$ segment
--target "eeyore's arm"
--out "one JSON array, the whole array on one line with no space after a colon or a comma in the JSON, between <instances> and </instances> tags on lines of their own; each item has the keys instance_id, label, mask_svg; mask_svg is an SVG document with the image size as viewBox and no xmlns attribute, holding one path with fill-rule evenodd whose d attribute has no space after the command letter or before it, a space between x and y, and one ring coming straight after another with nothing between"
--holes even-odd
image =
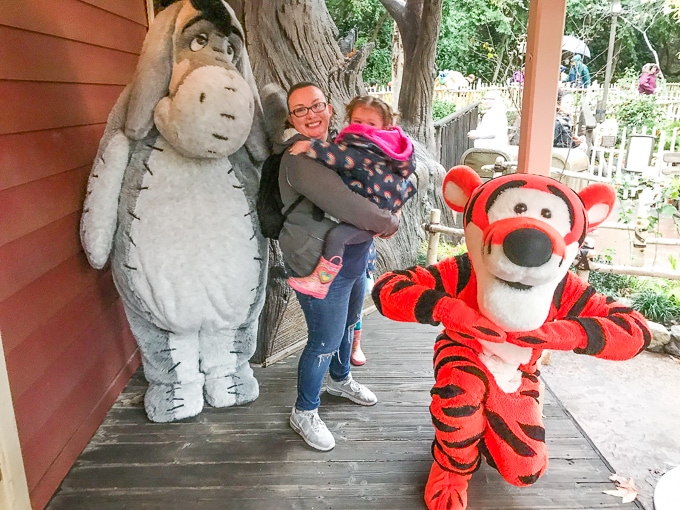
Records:
<instances>
[{"instance_id":1,"label":"eeyore's arm","mask_svg":"<svg viewBox=\"0 0 680 510\"><path fill-rule=\"evenodd\" d=\"M124 133L125 112L128 106L129 86L123 92L117 101L108 118L107 127L101 140L96 158L89 178L80 227L81 241L89 262L95 269L101 269L107 262L111 249L117 222L117 210L122 181L129 158L131 142Z\"/></svg>"}]
</instances>

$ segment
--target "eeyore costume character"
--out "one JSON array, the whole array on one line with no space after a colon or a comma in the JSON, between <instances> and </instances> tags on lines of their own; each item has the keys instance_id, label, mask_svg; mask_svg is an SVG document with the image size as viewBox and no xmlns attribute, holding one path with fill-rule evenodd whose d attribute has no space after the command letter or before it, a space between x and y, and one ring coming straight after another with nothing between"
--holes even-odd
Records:
<instances>
[{"instance_id":1,"label":"eeyore costume character","mask_svg":"<svg viewBox=\"0 0 680 510\"><path fill-rule=\"evenodd\" d=\"M261 164L268 155L261 106L245 47L243 30L227 3L220 0L183 0L169 6L156 17L147 34L133 82L124 90L111 113L88 184L81 225L81 241L92 267L103 268L110 256L113 277L124 304L130 326L140 348L148 389L145 396L145 409L151 421L168 422L198 415L206 402L219 408L256 400L260 390L248 361L256 348L257 322L264 298L268 245L260 233L254 207Z\"/></svg>"}]
</instances>

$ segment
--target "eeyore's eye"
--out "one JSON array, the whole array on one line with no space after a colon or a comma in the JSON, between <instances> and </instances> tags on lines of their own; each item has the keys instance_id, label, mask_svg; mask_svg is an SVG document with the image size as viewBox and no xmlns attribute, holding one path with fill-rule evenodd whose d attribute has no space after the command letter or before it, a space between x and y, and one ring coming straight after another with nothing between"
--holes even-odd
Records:
<instances>
[{"instance_id":1,"label":"eeyore's eye","mask_svg":"<svg viewBox=\"0 0 680 510\"><path fill-rule=\"evenodd\" d=\"M190 44L190 49L195 52L200 50L205 47L208 43L208 36L204 33L200 33L194 37Z\"/></svg>"},{"instance_id":2,"label":"eeyore's eye","mask_svg":"<svg viewBox=\"0 0 680 510\"><path fill-rule=\"evenodd\" d=\"M232 45L228 43L225 49L225 54L230 62L233 60L234 55L235 51Z\"/></svg>"},{"instance_id":3,"label":"eeyore's eye","mask_svg":"<svg viewBox=\"0 0 680 510\"><path fill-rule=\"evenodd\" d=\"M523 203L519 203L514 206L514 212L517 214L522 214L526 212L527 210L527 205Z\"/></svg>"},{"instance_id":4,"label":"eeyore's eye","mask_svg":"<svg viewBox=\"0 0 680 510\"><path fill-rule=\"evenodd\" d=\"M541 211L541 216L544 218L548 219L552 217L552 212L551 210L547 208L543 208Z\"/></svg>"}]
</instances>

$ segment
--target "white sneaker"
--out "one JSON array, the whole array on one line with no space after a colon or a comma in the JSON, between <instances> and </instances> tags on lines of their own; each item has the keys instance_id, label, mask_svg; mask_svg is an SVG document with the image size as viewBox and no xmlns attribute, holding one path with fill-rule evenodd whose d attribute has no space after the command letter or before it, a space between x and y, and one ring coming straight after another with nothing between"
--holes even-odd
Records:
<instances>
[{"instance_id":1,"label":"white sneaker","mask_svg":"<svg viewBox=\"0 0 680 510\"><path fill-rule=\"evenodd\" d=\"M369 406L375 405L378 400L375 394L365 386L353 380L351 372L344 381L335 381L329 377L327 385L327 392L332 395L336 396L340 396L348 399L355 403L362 405Z\"/></svg>"},{"instance_id":2,"label":"white sneaker","mask_svg":"<svg viewBox=\"0 0 680 510\"><path fill-rule=\"evenodd\" d=\"M332 434L318 415L318 410L306 411L301 411L293 407L290 418L290 425L304 440L308 444L314 448L323 451L327 451L333 449L335 445L335 441Z\"/></svg>"}]
</instances>

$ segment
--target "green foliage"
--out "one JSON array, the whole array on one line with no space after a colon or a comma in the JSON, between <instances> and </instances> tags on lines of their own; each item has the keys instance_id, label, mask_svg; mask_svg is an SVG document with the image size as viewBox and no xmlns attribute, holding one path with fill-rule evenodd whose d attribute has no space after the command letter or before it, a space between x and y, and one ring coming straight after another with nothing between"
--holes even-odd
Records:
<instances>
[{"instance_id":1,"label":"green foliage","mask_svg":"<svg viewBox=\"0 0 680 510\"><path fill-rule=\"evenodd\" d=\"M655 126L659 125L663 115L663 110L661 106L657 104L656 97L652 95L639 94L627 99L616 107L616 118L620 126L627 126L629 129L633 127L646 127L650 129Z\"/></svg>"},{"instance_id":2,"label":"green foliage","mask_svg":"<svg viewBox=\"0 0 680 510\"><path fill-rule=\"evenodd\" d=\"M456 107L455 103L450 102L436 98L434 98L432 108L432 115L435 122L455 112L456 111Z\"/></svg>"},{"instance_id":3,"label":"green foliage","mask_svg":"<svg viewBox=\"0 0 680 510\"><path fill-rule=\"evenodd\" d=\"M674 296L651 288L646 288L633 295L632 301L633 307L641 313L649 320L666 325L671 324L680 320L680 304Z\"/></svg>"},{"instance_id":4,"label":"green foliage","mask_svg":"<svg viewBox=\"0 0 680 510\"><path fill-rule=\"evenodd\" d=\"M467 252L467 248L465 242L453 243L441 236L439 242L437 250L437 259L438 261L443 259L463 254ZM416 265L425 266L427 257L428 241L426 240L421 243L417 256Z\"/></svg>"}]
</instances>

